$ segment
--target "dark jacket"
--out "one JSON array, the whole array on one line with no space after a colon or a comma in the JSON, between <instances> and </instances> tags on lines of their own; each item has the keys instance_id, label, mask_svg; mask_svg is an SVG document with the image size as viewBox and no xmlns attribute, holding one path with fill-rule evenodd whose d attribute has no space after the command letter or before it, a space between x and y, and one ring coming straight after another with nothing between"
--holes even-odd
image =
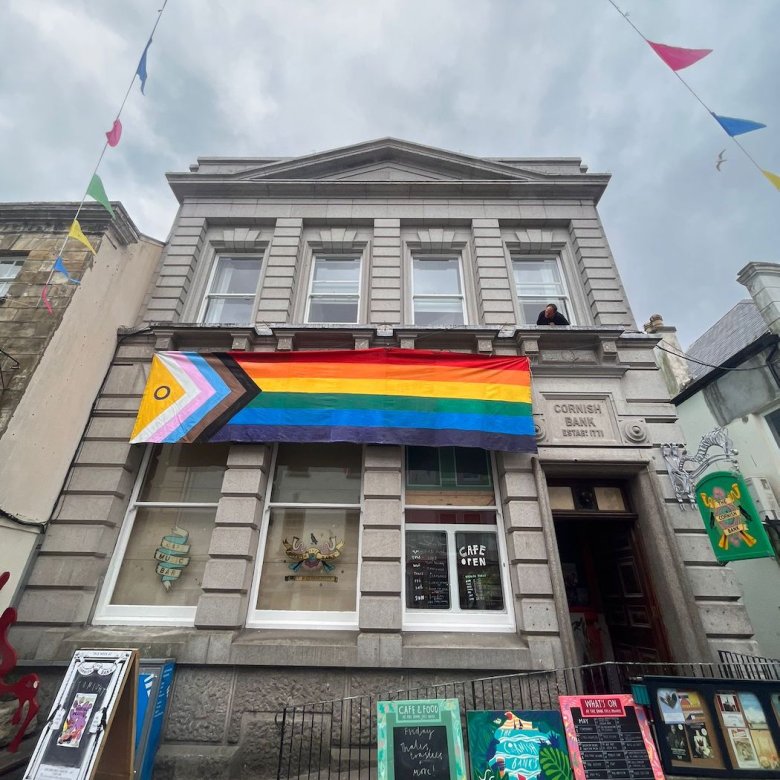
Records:
<instances>
[{"instance_id":1,"label":"dark jacket","mask_svg":"<svg viewBox=\"0 0 780 780\"><path fill-rule=\"evenodd\" d=\"M536 325L552 325L567 326L571 324L569 322L560 312L556 311L552 319L548 320L545 316L545 312L543 309L539 314Z\"/></svg>"}]
</instances>

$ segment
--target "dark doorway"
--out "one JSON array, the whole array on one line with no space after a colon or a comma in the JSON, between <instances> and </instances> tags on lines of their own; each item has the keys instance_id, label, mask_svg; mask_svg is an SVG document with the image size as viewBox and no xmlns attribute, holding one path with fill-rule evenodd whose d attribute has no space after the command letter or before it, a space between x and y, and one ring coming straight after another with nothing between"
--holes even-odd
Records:
<instances>
[{"instance_id":1,"label":"dark doorway","mask_svg":"<svg viewBox=\"0 0 780 780\"><path fill-rule=\"evenodd\" d=\"M609 511L600 510L597 501L588 501L582 488L573 485L574 505L553 512L569 611L580 663L584 664L608 661L669 661L670 657L660 613L646 565L635 516L626 505L622 491L623 506L616 511L614 500Z\"/></svg>"}]
</instances>

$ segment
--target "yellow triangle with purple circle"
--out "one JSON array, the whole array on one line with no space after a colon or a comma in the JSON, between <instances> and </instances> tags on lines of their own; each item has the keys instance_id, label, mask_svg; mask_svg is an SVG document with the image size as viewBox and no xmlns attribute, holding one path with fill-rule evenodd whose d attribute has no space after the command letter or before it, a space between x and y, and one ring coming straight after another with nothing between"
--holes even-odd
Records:
<instances>
[{"instance_id":1,"label":"yellow triangle with purple circle","mask_svg":"<svg viewBox=\"0 0 780 780\"><path fill-rule=\"evenodd\" d=\"M131 441L159 418L185 395L185 390L162 359L157 355L155 355L142 399L140 405L134 428L131 435Z\"/></svg>"}]
</instances>

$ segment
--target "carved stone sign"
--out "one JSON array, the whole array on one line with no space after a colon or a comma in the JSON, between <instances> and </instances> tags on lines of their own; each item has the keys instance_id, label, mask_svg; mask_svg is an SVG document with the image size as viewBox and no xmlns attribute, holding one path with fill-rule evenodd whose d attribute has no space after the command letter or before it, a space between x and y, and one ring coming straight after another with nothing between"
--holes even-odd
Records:
<instances>
[{"instance_id":1,"label":"carved stone sign","mask_svg":"<svg viewBox=\"0 0 780 780\"><path fill-rule=\"evenodd\" d=\"M613 444L619 441L616 423L610 400L606 395L584 397L562 396L545 394L545 420L547 424L547 440L555 443L596 445L609 443Z\"/></svg>"}]
</instances>

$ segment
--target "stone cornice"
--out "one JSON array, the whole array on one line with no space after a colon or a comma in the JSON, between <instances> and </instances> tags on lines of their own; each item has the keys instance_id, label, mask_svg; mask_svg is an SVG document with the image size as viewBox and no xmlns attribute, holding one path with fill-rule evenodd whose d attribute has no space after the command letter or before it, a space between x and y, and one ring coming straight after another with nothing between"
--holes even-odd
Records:
<instances>
[{"instance_id":1,"label":"stone cornice","mask_svg":"<svg viewBox=\"0 0 780 780\"><path fill-rule=\"evenodd\" d=\"M68 231L76 212L79 203L71 202L23 202L21 203L0 203L0 229L7 230L12 227L22 232ZM129 216L121 202L111 202L115 215L113 219L101 205L94 203L83 203L78 219L83 231L87 234L101 234L111 230L122 245L136 243L142 235Z\"/></svg>"},{"instance_id":2,"label":"stone cornice","mask_svg":"<svg viewBox=\"0 0 780 780\"><path fill-rule=\"evenodd\" d=\"M544 181L498 180L421 181L373 181L282 179L267 179L252 181L232 179L228 176L179 173L168 173L167 177L170 187L180 203L191 198L214 198L241 199L282 197L287 198L390 198L408 199L412 198L481 199L532 199L547 200L572 199L597 204L605 190L610 178L607 174L589 174L578 176L550 176Z\"/></svg>"}]
</instances>

